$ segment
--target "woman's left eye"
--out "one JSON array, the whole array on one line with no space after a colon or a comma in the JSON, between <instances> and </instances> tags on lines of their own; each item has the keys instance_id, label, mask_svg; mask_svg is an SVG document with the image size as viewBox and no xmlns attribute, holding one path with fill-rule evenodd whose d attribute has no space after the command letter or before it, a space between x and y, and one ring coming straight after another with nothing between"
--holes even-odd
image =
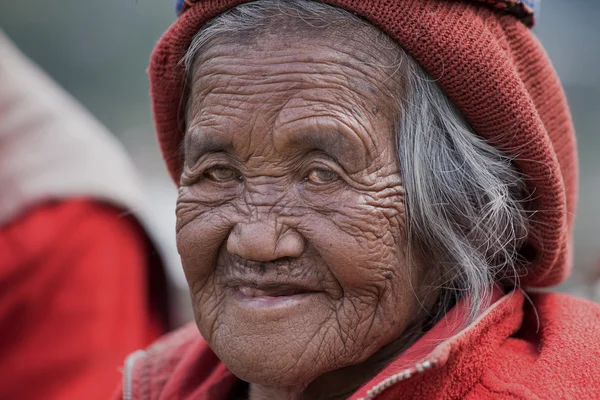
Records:
<instances>
[{"instance_id":1,"label":"woman's left eye","mask_svg":"<svg viewBox=\"0 0 600 400\"><path fill-rule=\"evenodd\" d=\"M331 170L325 169L312 169L307 176L307 180L315 184L326 184L331 183L339 179L339 175Z\"/></svg>"}]
</instances>

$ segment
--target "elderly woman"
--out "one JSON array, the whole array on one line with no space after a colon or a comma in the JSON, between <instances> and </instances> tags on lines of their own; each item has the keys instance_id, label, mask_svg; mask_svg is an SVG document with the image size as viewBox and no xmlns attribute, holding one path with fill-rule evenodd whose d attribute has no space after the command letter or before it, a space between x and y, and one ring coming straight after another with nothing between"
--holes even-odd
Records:
<instances>
[{"instance_id":1,"label":"elderly woman","mask_svg":"<svg viewBox=\"0 0 600 400\"><path fill-rule=\"evenodd\" d=\"M127 399L199 399L592 398L600 396L599 343L600 307L562 294L532 292L530 288L551 286L565 279L571 267L571 232L575 201L577 172L573 130L561 86L546 55L528 28L533 24L533 9L522 1L380 0L258 0L185 0L179 18L157 45L150 66L153 107L160 143L169 170L179 186L177 240L194 307L196 324L169 336L147 350L135 353L125 362L123 387L116 397Z\"/></svg>"}]
</instances>

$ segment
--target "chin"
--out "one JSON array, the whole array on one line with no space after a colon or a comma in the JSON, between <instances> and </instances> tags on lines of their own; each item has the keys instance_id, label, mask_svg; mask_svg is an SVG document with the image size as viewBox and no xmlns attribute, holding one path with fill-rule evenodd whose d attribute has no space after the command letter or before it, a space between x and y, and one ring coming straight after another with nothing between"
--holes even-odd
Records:
<instances>
[{"instance_id":1,"label":"chin","mask_svg":"<svg viewBox=\"0 0 600 400\"><path fill-rule=\"evenodd\" d=\"M368 338L368 343L358 340L344 340L343 327L339 326L339 319L323 294L281 296L281 298L253 299L227 294L216 309L208 304L204 307L199 307L200 315L213 315L216 319L198 320L199 329L211 348L232 373L244 381L269 387L304 387L326 373L352 365L361 363L381 347L384 337Z\"/></svg>"},{"instance_id":2,"label":"chin","mask_svg":"<svg viewBox=\"0 0 600 400\"><path fill-rule=\"evenodd\" d=\"M298 388L303 389L322 374L314 371L307 372L305 367L304 369L302 365L294 364L286 367L276 368L266 365L256 365L250 370L236 369L228 368L240 379L250 383L273 388Z\"/></svg>"},{"instance_id":3,"label":"chin","mask_svg":"<svg viewBox=\"0 0 600 400\"><path fill-rule=\"evenodd\" d=\"M339 368L339 365L331 365L326 356L335 346L329 347L329 351L322 344L332 342L326 336L332 331L323 324L316 330L311 330L309 325L301 323L302 315L292 315L288 318L277 313L279 320L260 319L255 315L256 320L251 321L249 317L237 319L235 313L222 312L222 319L215 324L218 328L208 336L201 331L212 349L231 372L244 381L269 387L305 387L312 381L330 370ZM293 328L302 327L304 331Z\"/></svg>"}]
</instances>

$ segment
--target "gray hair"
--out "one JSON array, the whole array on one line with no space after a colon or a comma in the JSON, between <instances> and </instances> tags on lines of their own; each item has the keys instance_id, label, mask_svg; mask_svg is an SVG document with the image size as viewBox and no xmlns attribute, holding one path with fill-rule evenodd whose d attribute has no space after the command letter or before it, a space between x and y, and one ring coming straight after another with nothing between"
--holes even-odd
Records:
<instances>
[{"instance_id":1,"label":"gray hair","mask_svg":"<svg viewBox=\"0 0 600 400\"><path fill-rule=\"evenodd\" d=\"M409 259L420 268L425 268L438 277L434 288L439 294L435 319L441 316L460 298L466 295L471 299L468 323L474 319L491 297L491 288L496 281L518 287L519 276L524 272L525 260L520 254L529 233L529 221L526 206L528 195L524 180L514 166L511 159L476 134L436 82L407 54L389 37L367 22L342 9L311 0L260 0L238 6L214 18L195 37L182 61L190 80L195 60L205 46L218 37L236 35L268 26L275 15L296 16L311 27L324 28L335 25L349 26L353 29L368 28L386 49L393 47L399 58L393 73L401 73L406 83L405 96L398 101L402 111L397 126L397 155L406 195L406 233L409 245Z\"/></svg>"}]
</instances>

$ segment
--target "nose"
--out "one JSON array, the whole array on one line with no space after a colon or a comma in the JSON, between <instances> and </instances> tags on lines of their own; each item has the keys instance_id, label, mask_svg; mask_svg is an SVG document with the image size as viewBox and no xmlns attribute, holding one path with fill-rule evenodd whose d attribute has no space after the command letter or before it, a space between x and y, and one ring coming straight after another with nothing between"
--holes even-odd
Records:
<instances>
[{"instance_id":1,"label":"nose","mask_svg":"<svg viewBox=\"0 0 600 400\"><path fill-rule=\"evenodd\" d=\"M231 253L239 256L245 259L254 261L267 262L286 257L298 257L303 253L305 244L303 237L293 228L276 224L271 221L253 221L255 222L241 223L236 225L230 234L227 241L227 250Z\"/></svg>"}]
</instances>

